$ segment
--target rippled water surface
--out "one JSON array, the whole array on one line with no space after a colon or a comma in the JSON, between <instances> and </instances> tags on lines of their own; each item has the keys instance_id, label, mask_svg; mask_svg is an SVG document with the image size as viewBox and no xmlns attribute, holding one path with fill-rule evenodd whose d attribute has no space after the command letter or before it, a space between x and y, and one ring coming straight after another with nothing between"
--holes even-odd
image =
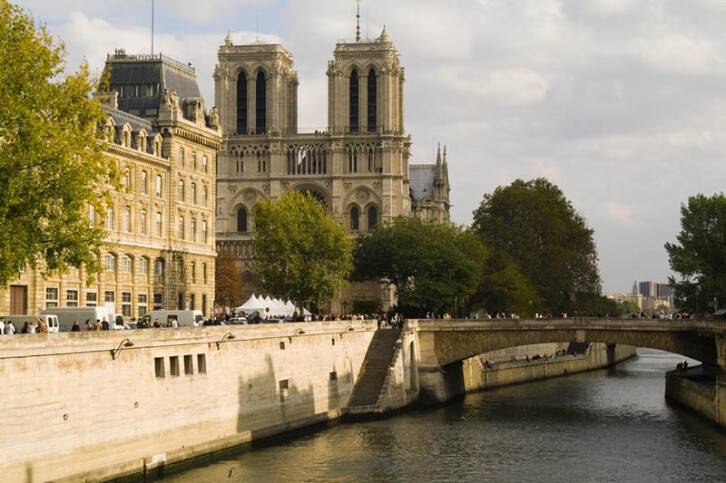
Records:
<instances>
[{"instance_id":1,"label":"rippled water surface","mask_svg":"<svg viewBox=\"0 0 726 483\"><path fill-rule=\"evenodd\" d=\"M611 369L473 394L460 401L439 408L412 410L384 420L337 425L317 432L248 451L168 477L165 481L182 482L229 481L291 482L306 481L468 481L649 482L726 482L726 433L666 402L664 398L664 373L683 359L672 354L639 349L639 357Z\"/></svg>"}]
</instances>

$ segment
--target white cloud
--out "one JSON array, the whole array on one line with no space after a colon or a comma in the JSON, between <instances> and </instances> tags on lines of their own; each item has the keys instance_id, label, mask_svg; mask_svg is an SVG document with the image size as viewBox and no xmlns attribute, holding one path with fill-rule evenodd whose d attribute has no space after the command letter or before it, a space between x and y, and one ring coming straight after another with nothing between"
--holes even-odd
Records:
<instances>
[{"instance_id":1,"label":"white cloud","mask_svg":"<svg viewBox=\"0 0 726 483\"><path fill-rule=\"evenodd\" d=\"M610 219L625 224L633 224L635 220L634 219L640 210L638 207L618 202L609 202L604 204L602 208L605 216Z\"/></svg>"},{"instance_id":2,"label":"white cloud","mask_svg":"<svg viewBox=\"0 0 726 483\"><path fill-rule=\"evenodd\" d=\"M718 60L712 44L707 41L693 38L680 34L668 34L658 37L637 39L633 44L634 53L655 68L666 72L693 75L701 75L709 73L714 67Z\"/></svg>"},{"instance_id":3,"label":"white cloud","mask_svg":"<svg viewBox=\"0 0 726 483\"><path fill-rule=\"evenodd\" d=\"M439 78L448 85L449 91L462 91L482 97L492 102L506 106L521 106L539 102L543 100L549 88L549 84L547 80L542 74L528 69L518 68L489 72L477 69L467 70L456 70L448 68L443 68L438 71Z\"/></svg>"}]
</instances>

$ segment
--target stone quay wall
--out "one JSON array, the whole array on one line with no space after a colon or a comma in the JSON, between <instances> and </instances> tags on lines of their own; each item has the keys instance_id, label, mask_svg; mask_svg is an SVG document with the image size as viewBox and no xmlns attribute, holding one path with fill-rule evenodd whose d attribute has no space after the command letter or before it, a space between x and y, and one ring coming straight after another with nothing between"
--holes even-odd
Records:
<instances>
[{"instance_id":1,"label":"stone quay wall","mask_svg":"<svg viewBox=\"0 0 726 483\"><path fill-rule=\"evenodd\" d=\"M692 378L693 372L697 372L701 368L695 368L684 375L676 371L668 372L666 376L666 398L713 422L717 426L726 429L726 378L716 376L706 383L698 377Z\"/></svg>"},{"instance_id":2,"label":"stone quay wall","mask_svg":"<svg viewBox=\"0 0 726 483\"><path fill-rule=\"evenodd\" d=\"M349 398L376 327L375 322L335 322L120 331L0 336L0 414L4 415L0 437L0 481L95 481L135 474L265 437L339 417ZM122 347L126 337L134 346Z\"/></svg>"}]
</instances>

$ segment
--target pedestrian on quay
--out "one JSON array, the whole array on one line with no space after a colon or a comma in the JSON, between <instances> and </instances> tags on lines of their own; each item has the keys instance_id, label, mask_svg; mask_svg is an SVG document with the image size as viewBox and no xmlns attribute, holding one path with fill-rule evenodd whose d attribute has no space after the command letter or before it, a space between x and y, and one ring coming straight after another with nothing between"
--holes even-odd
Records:
<instances>
[{"instance_id":1,"label":"pedestrian on quay","mask_svg":"<svg viewBox=\"0 0 726 483\"><path fill-rule=\"evenodd\" d=\"M688 363L689 362L685 361L683 363L683 371L684 373L687 372L688 368Z\"/></svg>"},{"instance_id":2,"label":"pedestrian on quay","mask_svg":"<svg viewBox=\"0 0 726 483\"><path fill-rule=\"evenodd\" d=\"M16 333L16 329L14 326L12 321L8 321L5 325L4 332L4 334L9 335L13 335Z\"/></svg>"},{"instance_id":3,"label":"pedestrian on quay","mask_svg":"<svg viewBox=\"0 0 726 483\"><path fill-rule=\"evenodd\" d=\"M74 332L78 332L80 331L80 327L78 321L74 321L71 331Z\"/></svg>"},{"instance_id":4,"label":"pedestrian on quay","mask_svg":"<svg viewBox=\"0 0 726 483\"><path fill-rule=\"evenodd\" d=\"M93 330L93 328L91 324L90 319L87 319L86 322L86 330L89 331Z\"/></svg>"}]
</instances>

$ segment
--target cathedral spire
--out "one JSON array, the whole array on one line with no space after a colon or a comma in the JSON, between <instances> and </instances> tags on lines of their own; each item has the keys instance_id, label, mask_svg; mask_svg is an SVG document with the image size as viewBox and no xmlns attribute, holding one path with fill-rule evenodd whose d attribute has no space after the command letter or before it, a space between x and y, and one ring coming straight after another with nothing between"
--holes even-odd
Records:
<instances>
[{"instance_id":1,"label":"cathedral spire","mask_svg":"<svg viewBox=\"0 0 726 483\"><path fill-rule=\"evenodd\" d=\"M436 160L436 165L439 166L440 166L442 161L441 152L441 148L440 141L438 144Z\"/></svg>"},{"instance_id":2,"label":"cathedral spire","mask_svg":"<svg viewBox=\"0 0 726 483\"><path fill-rule=\"evenodd\" d=\"M360 0L358 0L357 4L356 23L356 42L360 42L361 38L360 33Z\"/></svg>"},{"instance_id":3,"label":"cathedral spire","mask_svg":"<svg viewBox=\"0 0 726 483\"><path fill-rule=\"evenodd\" d=\"M445 144L443 152L443 166L446 167L447 165L447 148Z\"/></svg>"}]
</instances>

